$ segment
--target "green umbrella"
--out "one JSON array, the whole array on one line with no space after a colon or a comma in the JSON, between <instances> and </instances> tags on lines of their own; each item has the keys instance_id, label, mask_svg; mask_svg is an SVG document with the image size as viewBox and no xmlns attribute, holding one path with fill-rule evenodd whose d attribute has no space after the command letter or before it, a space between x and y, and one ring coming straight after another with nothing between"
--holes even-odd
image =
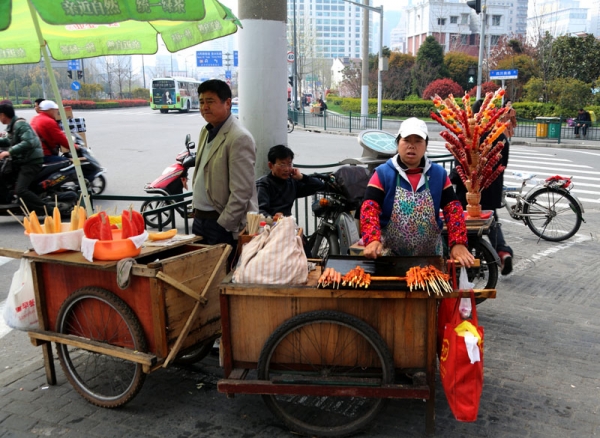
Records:
<instances>
[{"instance_id":1,"label":"green umbrella","mask_svg":"<svg viewBox=\"0 0 600 438\"><path fill-rule=\"evenodd\" d=\"M174 52L214 39L235 33L241 24L232 11L216 0L0 0L0 65L35 63L43 56L48 72L52 71L48 51L57 61L110 55L155 54L158 49L158 34L162 38L168 50ZM78 159L72 141L68 123L61 99L57 99L61 116L70 146L85 204L91 214L91 205ZM51 85L55 96L60 96L54 75L49 73Z\"/></svg>"},{"instance_id":2,"label":"green umbrella","mask_svg":"<svg viewBox=\"0 0 600 438\"><path fill-rule=\"evenodd\" d=\"M0 0L0 64L37 63L40 59L40 42L34 30L37 23L54 60L67 60L112 55L153 54L158 50L157 34L161 36L168 50L174 52L214 39L235 33L241 24L231 11L216 0L174 0L152 1L152 7L149 0L31 0L34 10L30 10L27 0Z\"/></svg>"}]
</instances>

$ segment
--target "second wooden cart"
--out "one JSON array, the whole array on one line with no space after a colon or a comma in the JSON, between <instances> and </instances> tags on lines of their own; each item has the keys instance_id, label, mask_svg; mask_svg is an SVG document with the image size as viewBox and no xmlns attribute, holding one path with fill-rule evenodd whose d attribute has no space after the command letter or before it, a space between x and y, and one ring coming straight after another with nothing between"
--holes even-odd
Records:
<instances>
[{"instance_id":1,"label":"second wooden cart","mask_svg":"<svg viewBox=\"0 0 600 438\"><path fill-rule=\"evenodd\" d=\"M222 337L221 348L225 378L218 382L218 390L229 395L238 393L261 394L269 408L292 430L308 435L325 436L345 436L364 428L383 408L389 398L426 399L426 433L433 433L434 423L437 316L437 297L424 291L410 292L404 282L371 283L370 289L320 289L316 287L322 268L310 273L307 285L291 286L236 284L226 281L221 288ZM438 257L396 257L367 261L363 258L344 257L342 262L331 256L327 265L338 268L338 262L346 265L338 271L347 272L349 264L361 264L368 271L383 275L397 275L413 266L433 265L443 270L443 259ZM475 292L478 298L495 297L495 290L481 290ZM458 297L457 292L443 297Z\"/></svg>"}]
</instances>

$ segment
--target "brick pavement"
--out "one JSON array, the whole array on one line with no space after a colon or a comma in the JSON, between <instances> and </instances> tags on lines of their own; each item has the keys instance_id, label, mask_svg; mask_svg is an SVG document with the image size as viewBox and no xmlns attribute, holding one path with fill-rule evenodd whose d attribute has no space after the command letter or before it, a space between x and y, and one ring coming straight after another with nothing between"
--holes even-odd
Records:
<instances>
[{"instance_id":1,"label":"brick pavement","mask_svg":"<svg viewBox=\"0 0 600 438\"><path fill-rule=\"evenodd\" d=\"M515 252L515 272L500 279L497 298L478 305L480 322L486 329L485 364L485 380L478 421L474 423L456 423L449 410L441 385L438 380L436 395L436 436L456 438L484 437L503 438L525 437L537 438L594 437L600 435L600 324L597 288L600 265L598 236L600 210L585 213L586 221L576 237L562 244L540 241L526 228L513 221L505 222L505 233ZM25 363L0 370L0 437L55 436L60 437L283 437L293 436L279 424L258 396L239 395L231 400L216 391L216 383L221 375L216 358L212 355L199 364L184 368L173 367L150 374L139 395L125 407L113 411L94 407L81 398L68 383L56 360L58 385L50 387L46 385L40 350L30 346L25 334L13 331L1 341L27 354ZM359 437L419 437L424 435L425 404L421 401L393 400L368 430ZM9 363L8 351L2 351L1 364Z\"/></svg>"}]
</instances>

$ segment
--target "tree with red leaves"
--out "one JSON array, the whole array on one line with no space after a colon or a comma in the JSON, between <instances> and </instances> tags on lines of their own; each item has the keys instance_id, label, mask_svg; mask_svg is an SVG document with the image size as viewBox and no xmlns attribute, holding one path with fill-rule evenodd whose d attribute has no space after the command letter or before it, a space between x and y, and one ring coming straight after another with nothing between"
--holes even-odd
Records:
<instances>
[{"instance_id":1,"label":"tree with red leaves","mask_svg":"<svg viewBox=\"0 0 600 438\"><path fill-rule=\"evenodd\" d=\"M451 94L455 96L459 96L465 93L464 92L463 88L457 83L450 79L445 78L443 79L439 79L432 82L427 86L423 93L422 99L429 99L437 95L443 99L447 97Z\"/></svg>"},{"instance_id":2,"label":"tree with red leaves","mask_svg":"<svg viewBox=\"0 0 600 438\"><path fill-rule=\"evenodd\" d=\"M487 95L487 93L495 93L501 86L491 81L486 82L482 83L481 96L483 97ZM477 92L477 86L475 86L467 93L471 96L476 96Z\"/></svg>"}]
</instances>

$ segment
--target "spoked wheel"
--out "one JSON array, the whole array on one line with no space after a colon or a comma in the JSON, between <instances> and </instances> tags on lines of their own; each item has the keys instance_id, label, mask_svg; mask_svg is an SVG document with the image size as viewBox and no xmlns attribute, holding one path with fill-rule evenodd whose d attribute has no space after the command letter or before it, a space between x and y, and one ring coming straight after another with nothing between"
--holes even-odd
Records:
<instances>
[{"instance_id":1,"label":"spoked wheel","mask_svg":"<svg viewBox=\"0 0 600 438\"><path fill-rule=\"evenodd\" d=\"M524 205L523 210L525 216L525 222L534 234L546 240L556 242L565 240L571 237L579 230L582 220L582 214L579 205L572 195L565 191L555 189L546 187L528 196Z\"/></svg>"},{"instance_id":2,"label":"spoked wheel","mask_svg":"<svg viewBox=\"0 0 600 438\"><path fill-rule=\"evenodd\" d=\"M140 323L132 311L125 302L107 290L95 287L85 287L78 290L66 299L59 310L56 326L56 332L80 337L86 339L143 352L147 350L146 343ZM64 344L57 344L58 360L67 378L77 392L94 405L107 408L115 408L128 402L139 392L146 377L141 365L116 357L89 351L82 347L76 347Z\"/></svg>"},{"instance_id":3,"label":"spoked wheel","mask_svg":"<svg viewBox=\"0 0 600 438\"><path fill-rule=\"evenodd\" d=\"M339 255L340 251L339 246L339 242L337 238L337 233L330 230L327 230L324 234L318 230L309 238L309 242L308 242L311 253L314 258L326 259L330 255Z\"/></svg>"},{"instance_id":4,"label":"spoked wheel","mask_svg":"<svg viewBox=\"0 0 600 438\"><path fill-rule=\"evenodd\" d=\"M470 238L468 243L470 250L474 257L480 260L480 266L476 267L466 268L469 281L474 284L473 289L495 289L498 279L498 265L499 259L496 252L487 241L482 240L478 238ZM486 300L484 298L478 298L475 302L478 304Z\"/></svg>"},{"instance_id":5,"label":"spoked wheel","mask_svg":"<svg viewBox=\"0 0 600 438\"><path fill-rule=\"evenodd\" d=\"M287 121L287 132L289 133L293 132L294 128L294 124L292 120L288 118Z\"/></svg>"},{"instance_id":6,"label":"spoked wheel","mask_svg":"<svg viewBox=\"0 0 600 438\"><path fill-rule=\"evenodd\" d=\"M106 180L104 176L103 175L99 175L96 177L90 182L86 180L87 186L88 191L90 194L99 195L103 193L106 187Z\"/></svg>"},{"instance_id":7,"label":"spoked wheel","mask_svg":"<svg viewBox=\"0 0 600 438\"><path fill-rule=\"evenodd\" d=\"M167 225L172 219L173 210L167 210L159 213L144 215L144 219L147 227L158 228L160 223L159 217L161 218L163 226ZM172 201L164 200L150 200L144 202L141 207L140 210L142 213L146 211L157 209L169 205L173 203Z\"/></svg>"},{"instance_id":8,"label":"spoked wheel","mask_svg":"<svg viewBox=\"0 0 600 438\"><path fill-rule=\"evenodd\" d=\"M378 387L393 382L394 372L393 359L384 341L372 327L354 316L334 311L314 311L295 316L281 325L271 334L260 354L257 370L258 379L290 385L292 391L304 383L327 386L342 385L349 387ZM362 429L381 412L387 403L387 399L344 396L264 395L263 399L272 412L292 430L304 434L323 437L351 435Z\"/></svg>"}]
</instances>

